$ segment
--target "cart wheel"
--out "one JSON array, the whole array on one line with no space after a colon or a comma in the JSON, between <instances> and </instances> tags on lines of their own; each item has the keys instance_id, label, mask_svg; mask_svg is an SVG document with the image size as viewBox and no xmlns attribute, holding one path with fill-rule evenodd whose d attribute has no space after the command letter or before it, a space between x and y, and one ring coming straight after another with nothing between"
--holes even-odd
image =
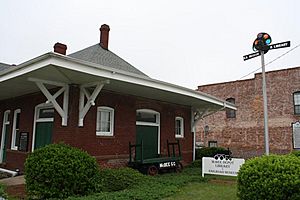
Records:
<instances>
[{"instance_id":1,"label":"cart wheel","mask_svg":"<svg viewBox=\"0 0 300 200\"><path fill-rule=\"evenodd\" d=\"M158 168L154 165L152 165L148 167L148 169L147 174L151 176L154 176L158 174Z\"/></svg>"},{"instance_id":2,"label":"cart wheel","mask_svg":"<svg viewBox=\"0 0 300 200\"><path fill-rule=\"evenodd\" d=\"M177 173L178 173L182 172L183 168L183 166L179 161L176 165L176 169L175 169Z\"/></svg>"}]
</instances>

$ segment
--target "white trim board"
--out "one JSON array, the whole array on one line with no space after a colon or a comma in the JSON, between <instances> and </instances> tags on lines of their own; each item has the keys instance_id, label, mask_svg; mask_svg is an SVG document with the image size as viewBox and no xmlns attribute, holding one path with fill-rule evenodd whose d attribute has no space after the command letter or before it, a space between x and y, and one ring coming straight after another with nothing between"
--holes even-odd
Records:
<instances>
[{"instance_id":1,"label":"white trim board","mask_svg":"<svg viewBox=\"0 0 300 200\"><path fill-rule=\"evenodd\" d=\"M101 65L88 62L50 52L22 64L10 70L0 73L0 82L22 75L41 68L46 66L53 65L59 67L68 69L73 70L84 73L98 76L109 80L113 80L122 81L138 85L161 90L173 93L190 97L210 103L223 107L231 109L236 110L236 107L232 104L225 101L201 92L199 92L186 88L176 85L145 77L140 77L137 75L106 67Z\"/></svg>"}]
</instances>

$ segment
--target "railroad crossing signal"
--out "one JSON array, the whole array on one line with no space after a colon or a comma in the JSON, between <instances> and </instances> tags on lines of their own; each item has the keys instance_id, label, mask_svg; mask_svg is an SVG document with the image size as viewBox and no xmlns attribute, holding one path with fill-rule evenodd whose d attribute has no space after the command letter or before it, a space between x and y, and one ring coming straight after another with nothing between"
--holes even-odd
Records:
<instances>
[{"instance_id":1,"label":"railroad crossing signal","mask_svg":"<svg viewBox=\"0 0 300 200\"><path fill-rule=\"evenodd\" d=\"M265 33L259 33L253 44L253 50L256 51L264 51L264 55L265 54L268 52L270 43L272 42L272 40L269 34Z\"/></svg>"},{"instance_id":2,"label":"railroad crossing signal","mask_svg":"<svg viewBox=\"0 0 300 200\"><path fill-rule=\"evenodd\" d=\"M257 36L257 37L253 43L253 46L252 46L254 53L243 56L244 61L251 59L255 57L260 56L262 51L263 51L265 55L269 50L277 49L281 48L290 47L290 41L283 42L271 45L272 40L269 34L265 33L259 33Z\"/></svg>"},{"instance_id":3,"label":"railroad crossing signal","mask_svg":"<svg viewBox=\"0 0 300 200\"><path fill-rule=\"evenodd\" d=\"M264 54L265 54L270 50L281 48L290 47L290 41L275 44L271 45L272 40L269 34L265 33L259 33L252 46L253 50L257 52L243 56L244 61L251 59L258 56L261 56L262 74L262 80L263 100L264 120L264 133L265 147L265 151L266 155L269 155L269 148L268 119L267 98L266 84L265 71Z\"/></svg>"}]
</instances>

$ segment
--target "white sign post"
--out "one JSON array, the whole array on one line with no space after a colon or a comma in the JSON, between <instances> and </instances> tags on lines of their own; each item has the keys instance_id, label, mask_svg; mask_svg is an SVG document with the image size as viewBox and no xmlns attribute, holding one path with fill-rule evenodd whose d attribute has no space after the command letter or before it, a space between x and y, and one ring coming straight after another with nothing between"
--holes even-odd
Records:
<instances>
[{"instance_id":1,"label":"white sign post","mask_svg":"<svg viewBox=\"0 0 300 200\"><path fill-rule=\"evenodd\" d=\"M233 158L225 159L225 157L216 157L215 155L215 158L209 157L203 157L202 160L202 177L204 177L204 174L211 174L229 176L237 176L239 170L242 164L244 164L245 160L246 159L241 159Z\"/></svg>"}]
</instances>

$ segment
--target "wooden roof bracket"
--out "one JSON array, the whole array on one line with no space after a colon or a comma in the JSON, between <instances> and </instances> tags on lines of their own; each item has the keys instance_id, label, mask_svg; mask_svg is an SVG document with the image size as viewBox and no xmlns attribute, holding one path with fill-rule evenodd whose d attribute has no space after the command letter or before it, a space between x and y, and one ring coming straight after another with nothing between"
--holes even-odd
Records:
<instances>
[{"instance_id":1,"label":"wooden roof bracket","mask_svg":"<svg viewBox=\"0 0 300 200\"><path fill-rule=\"evenodd\" d=\"M90 108L90 107L95 105L95 100L105 84L109 84L110 82L109 80L105 80L107 81L96 82L84 84L80 85L79 107L79 117L78 126L82 128L83 124L84 118ZM91 95L90 93L88 89L88 88L92 88L90 87L95 87ZM85 99L87 99L86 103L85 100Z\"/></svg>"},{"instance_id":2,"label":"wooden roof bracket","mask_svg":"<svg viewBox=\"0 0 300 200\"><path fill-rule=\"evenodd\" d=\"M62 119L62 126L67 126L68 114L69 93L69 86L67 83L63 83L59 82L46 80L34 78L28 78L29 81L35 82L35 83L43 94L44 94L47 99L46 103L52 103L55 109L61 117ZM53 96L46 87L45 84L49 85L53 85L59 87L61 87ZM57 103L56 98L60 96L62 93L63 95L63 105L62 109L61 106Z\"/></svg>"}]
</instances>

